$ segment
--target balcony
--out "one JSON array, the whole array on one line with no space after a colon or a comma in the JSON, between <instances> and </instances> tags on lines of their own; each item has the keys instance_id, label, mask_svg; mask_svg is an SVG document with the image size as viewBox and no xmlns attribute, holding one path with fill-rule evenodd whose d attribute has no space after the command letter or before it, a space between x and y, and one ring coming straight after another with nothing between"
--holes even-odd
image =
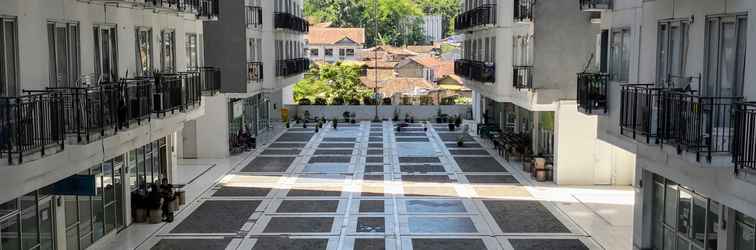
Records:
<instances>
[{"instance_id":1,"label":"balcony","mask_svg":"<svg viewBox=\"0 0 756 250\"><path fill-rule=\"evenodd\" d=\"M630 137L636 140L644 140L648 144L653 139L655 139L654 143L659 143L658 138L659 118L659 102L663 89L659 88L652 84L630 84L621 86L620 127L620 134Z\"/></svg>"},{"instance_id":2,"label":"balcony","mask_svg":"<svg viewBox=\"0 0 756 250\"><path fill-rule=\"evenodd\" d=\"M279 77L289 77L295 75L304 73L309 70L310 64L309 59L305 58L299 58L295 59L277 60L276 63L276 75Z\"/></svg>"},{"instance_id":3,"label":"balcony","mask_svg":"<svg viewBox=\"0 0 756 250\"><path fill-rule=\"evenodd\" d=\"M514 0L513 17L515 23L524 23L533 21L533 12L534 0Z\"/></svg>"},{"instance_id":4,"label":"balcony","mask_svg":"<svg viewBox=\"0 0 756 250\"><path fill-rule=\"evenodd\" d=\"M204 20L217 20L220 11L219 0L198 0L197 14L197 18Z\"/></svg>"},{"instance_id":5,"label":"balcony","mask_svg":"<svg viewBox=\"0 0 756 250\"><path fill-rule=\"evenodd\" d=\"M608 10L612 9L612 0L580 0L580 9L583 11L597 11Z\"/></svg>"},{"instance_id":6,"label":"balcony","mask_svg":"<svg viewBox=\"0 0 756 250\"><path fill-rule=\"evenodd\" d=\"M756 103L741 103L736 106L734 130L733 157L736 172L748 171L751 173L756 173Z\"/></svg>"},{"instance_id":7,"label":"balcony","mask_svg":"<svg viewBox=\"0 0 756 250\"><path fill-rule=\"evenodd\" d=\"M199 73L200 87L202 95L208 96L212 96L220 92L221 86L221 73L219 69L214 67L201 67L196 71Z\"/></svg>"},{"instance_id":8,"label":"balcony","mask_svg":"<svg viewBox=\"0 0 756 250\"><path fill-rule=\"evenodd\" d=\"M516 89L533 89L534 66L513 66L513 87Z\"/></svg>"},{"instance_id":9,"label":"balcony","mask_svg":"<svg viewBox=\"0 0 756 250\"><path fill-rule=\"evenodd\" d=\"M9 165L15 162L19 164L23 163L25 157L38 152L42 156L64 150L64 122L63 101L59 93L53 92L42 92L40 93L28 93L24 95L15 97L0 97L0 158L7 157Z\"/></svg>"},{"instance_id":10,"label":"balcony","mask_svg":"<svg viewBox=\"0 0 756 250\"><path fill-rule=\"evenodd\" d=\"M258 62L252 61L253 62L248 62L248 81L259 81L264 79L263 76L263 64L262 62Z\"/></svg>"},{"instance_id":11,"label":"balcony","mask_svg":"<svg viewBox=\"0 0 756 250\"><path fill-rule=\"evenodd\" d=\"M309 22L300 17L298 17L289 13L275 12L274 17L275 28L280 29L285 29L290 30L296 32L305 33L309 32Z\"/></svg>"},{"instance_id":12,"label":"balcony","mask_svg":"<svg viewBox=\"0 0 756 250\"><path fill-rule=\"evenodd\" d=\"M496 25L496 4L486 4L467 11L460 14L456 17L455 22L455 30L459 32L476 27L488 25Z\"/></svg>"},{"instance_id":13,"label":"balcony","mask_svg":"<svg viewBox=\"0 0 756 250\"><path fill-rule=\"evenodd\" d=\"M94 139L93 136L99 134L100 137L105 137L108 132L120 130L121 119L125 119L125 104L122 99L123 95L122 89L120 83L106 83L93 86L47 88L47 91L55 92L59 93L62 99L63 109L65 115L64 122L64 133L69 136L74 136L77 143L90 143Z\"/></svg>"},{"instance_id":14,"label":"balcony","mask_svg":"<svg viewBox=\"0 0 756 250\"><path fill-rule=\"evenodd\" d=\"M195 72L183 72L181 73L161 73L155 74L155 85L153 95L153 107L152 112L159 117L165 117L168 112L172 114L178 111L186 111L195 106L200 104L201 100L201 83L199 73Z\"/></svg>"},{"instance_id":15,"label":"balcony","mask_svg":"<svg viewBox=\"0 0 756 250\"><path fill-rule=\"evenodd\" d=\"M496 69L495 64L476 61L464 59L460 59L455 61L454 66L455 74L456 74L464 78L484 83L494 83L496 79L495 80L495 75Z\"/></svg>"},{"instance_id":16,"label":"balcony","mask_svg":"<svg viewBox=\"0 0 756 250\"><path fill-rule=\"evenodd\" d=\"M262 12L262 8L258 6L247 6L246 9L246 23L248 27L253 28L260 28L263 23Z\"/></svg>"},{"instance_id":17,"label":"balcony","mask_svg":"<svg viewBox=\"0 0 756 250\"><path fill-rule=\"evenodd\" d=\"M594 112L599 111L604 114L608 112L608 83L609 75L604 73L588 73L584 72L577 74L577 96L578 110L585 114L592 115Z\"/></svg>"},{"instance_id":18,"label":"balcony","mask_svg":"<svg viewBox=\"0 0 756 250\"><path fill-rule=\"evenodd\" d=\"M660 97L660 137L665 144L674 145L679 153L686 151L696 154L696 161L700 161L702 157L706 158L707 162L711 162L713 156L719 154L726 154L731 153L734 131L736 103L742 101L742 97L712 97L700 96L685 92L667 89Z\"/></svg>"}]
</instances>

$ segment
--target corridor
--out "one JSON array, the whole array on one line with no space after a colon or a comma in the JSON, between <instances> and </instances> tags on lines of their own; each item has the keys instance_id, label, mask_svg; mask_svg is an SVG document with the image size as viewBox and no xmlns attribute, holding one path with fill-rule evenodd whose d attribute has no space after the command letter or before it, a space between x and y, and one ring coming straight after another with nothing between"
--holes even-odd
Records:
<instances>
[{"instance_id":1,"label":"corridor","mask_svg":"<svg viewBox=\"0 0 756 250\"><path fill-rule=\"evenodd\" d=\"M603 249L582 229L551 202L535 198L527 186L510 173L509 165L495 157L474 138L460 131L450 132L446 124L411 124L397 132L391 122L375 123L364 122L357 124L342 124L335 130L327 126L318 133L311 128L290 128L274 142L259 151L251 161L234 169L178 215L175 222L168 224L142 245L139 249L251 249L255 250L292 249L412 249L417 250L470 249ZM459 138L465 141L463 148L456 145Z\"/></svg>"}]
</instances>

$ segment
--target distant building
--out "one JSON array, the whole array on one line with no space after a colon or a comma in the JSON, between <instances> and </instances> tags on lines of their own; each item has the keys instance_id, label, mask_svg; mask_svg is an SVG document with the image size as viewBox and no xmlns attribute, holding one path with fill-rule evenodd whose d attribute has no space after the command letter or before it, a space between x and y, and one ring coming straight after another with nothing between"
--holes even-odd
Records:
<instances>
[{"instance_id":1,"label":"distant building","mask_svg":"<svg viewBox=\"0 0 756 250\"><path fill-rule=\"evenodd\" d=\"M360 60L358 50L362 49L365 41L365 30L362 28L336 28L312 26L307 37L308 47L308 53L310 60L317 62L324 62L331 63L339 61L355 61Z\"/></svg>"},{"instance_id":2,"label":"distant building","mask_svg":"<svg viewBox=\"0 0 756 250\"><path fill-rule=\"evenodd\" d=\"M427 42L437 42L443 39L443 24L442 20L443 20L441 16L423 16L422 18L423 22L422 29Z\"/></svg>"}]
</instances>

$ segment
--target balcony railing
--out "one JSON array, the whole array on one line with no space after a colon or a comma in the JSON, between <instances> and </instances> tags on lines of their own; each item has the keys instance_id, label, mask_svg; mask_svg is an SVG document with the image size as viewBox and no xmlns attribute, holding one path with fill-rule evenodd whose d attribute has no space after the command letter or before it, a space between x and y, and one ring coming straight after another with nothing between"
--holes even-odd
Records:
<instances>
[{"instance_id":1,"label":"balcony railing","mask_svg":"<svg viewBox=\"0 0 756 250\"><path fill-rule=\"evenodd\" d=\"M183 108L182 78L181 74L159 73L155 75L155 88L153 94L153 105L152 112L156 114L158 117L165 116L168 112L172 113L179 111Z\"/></svg>"},{"instance_id":2,"label":"balcony railing","mask_svg":"<svg viewBox=\"0 0 756 250\"><path fill-rule=\"evenodd\" d=\"M731 152L734 132L735 114L735 104L741 101L741 97L704 97L685 92L673 90L665 90L661 96L660 121L660 137L666 144L675 145L679 153L686 151L695 153L698 162L704 155L709 163L713 154Z\"/></svg>"},{"instance_id":3,"label":"balcony railing","mask_svg":"<svg viewBox=\"0 0 756 250\"><path fill-rule=\"evenodd\" d=\"M580 2L580 9L584 11L594 11L607 10L612 9L612 0L579 0Z\"/></svg>"},{"instance_id":4,"label":"balcony railing","mask_svg":"<svg viewBox=\"0 0 756 250\"><path fill-rule=\"evenodd\" d=\"M201 103L201 98L205 90L203 88L203 83L208 83L204 80L210 79L211 81L215 77L213 72L219 72L212 68L200 68L200 71L195 71L183 72L179 73L181 76L182 84L181 88L182 92L182 107L181 111L187 111L190 109L200 105Z\"/></svg>"},{"instance_id":5,"label":"balcony railing","mask_svg":"<svg viewBox=\"0 0 756 250\"><path fill-rule=\"evenodd\" d=\"M76 143L91 143L93 134L98 134L103 138L108 131L117 131L120 127L119 112L126 112L120 83L106 83L93 86L73 87L62 87L48 88L47 91L59 92L63 101L63 106L65 117L65 122L64 131L66 135L70 135L76 137Z\"/></svg>"},{"instance_id":6,"label":"balcony railing","mask_svg":"<svg viewBox=\"0 0 756 250\"><path fill-rule=\"evenodd\" d=\"M604 113L608 113L608 90L607 92L609 75L604 73L588 73L585 72L577 74L577 94L578 110L589 115L594 114L595 111L601 111Z\"/></svg>"},{"instance_id":7,"label":"balcony railing","mask_svg":"<svg viewBox=\"0 0 756 250\"><path fill-rule=\"evenodd\" d=\"M125 123L121 124L121 126L130 127L130 124L135 123L140 126L143 121L150 120L152 112L152 100L154 88L154 79L148 78L141 78L137 79L121 79L121 85L123 89L124 100L127 110L124 114L119 111L119 117L125 116Z\"/></svg>"},{"instance_id":8,"label":"balcony railing","mask_svg":"<svg viewBox=\"0 0 756 250\"><path fill-rule=\"evenodd\" d=\"M220 92L221 86L221 73L219 68L213 67L199 67L198 70L200 82L200 87L202 95L211 96L216 94Z\"/></svg>"},{"instance_id":9,"label":"balcony railing","mask_svg":"<svg viewBox=\"0 0 756 250\"><path fill-rule=\"evenodd\" d=\"M276 66L276 75L280 77L288 77L294 75L301 74L309 70L310 64L309 59L305 58L299 58L295 59L278 60L276 61L277 65Z\"/></svg>"},{"instance_id":10,"label":"balcony railing","mask_svg":"<svg viewBox=\"0 0 756 250\"><path fill-rule=\"evenodd\" d=\"M25 156L35 153L39 153L44 156L64 149L64 120L63 103L60 93L52 92L32 93L16 97L0 97L0 157L7 157L9 164L22 163Z\"/></svg>"},{"instance_id":11,"label":"balcony railing","mask_svg":"<svg viewBox=\"0 0 756 250\"><path fill-rule=\"evenodd\" d=\"M258 27L263 24L262 12L262 8L258 6L247 6L246 13L246 23L248 27Z\"/></svg>"},{"instance_id":12,"label":"balcony railing","mask_svg":"<svg viewBox=\"0 0 756 250\"><path fill-rule=\"evenodd\" d=\"M735 166L736 173L745 170L756 171L756 103L741 103L737 105L734 128L733 159Z\"/></svg>"},{"instance_id":13,"label":"balcony railing","mask_svg":"<svg viewBox=\"0 0 756 250\"><path fill-rule=\"evenodd\" d=\"M630 84L621 86L620 126L620 134L625 135L637 140L645 139L645 143L651 143L651 138L655 139L654 143L659 143L658 138L659 118L659 102L663 89L659 88L652 84Z\"/></svg>"},{"instance_id":14,"label":"balcony railing","mask_svg":"<svg viewBox=\"0 0 756 250\"><path fill-rule=\"evenodd\" d=\"M517 89L533 89L534 66L513 66L513 87Z\"/></svg>"},{"instance_id":15,"label":"balcony railing","mask_svg":"<svg viewBox=\"0 0 756 250\"><path fill-rule=\"evenodd\" d=\"M476 61L464 59L460 59L455 61L454 66L455 74L467 79L473 80L484 83L494 83L495 81L496 69L495 64Z\"/></svg>"},{"instance_id":16,"label":"balcony railing","mask_svg":"<svg viewBox=\"0 0 756 250\"><path fill-rule=\"evenodd\" d=\"M219 17L220 11L219 0L199 0L197 12L197 17L204 20L215 20Z\"/></svg>"},{"instance_id":17,"label":"balcony railing","mask_svg":"<svg viewBox=\"0 0 756 250\"><path fill-rule=\"evenodd\" d=\"M274 18L275 28L280 29L286 29L297 32L305 33L309 32L309 22L302 18L289 13L277 12L274 14Z\"/></svg>"},{"instance_id":18,"label":"balcony railing","mask_svg":"<svg viewBox=\"0 0 756 250\"><path fill-rule=\"evenodd\" d=\"M527 22L531 22L533 19L533 12L534 0L514 0L514 5L513 12L514 22L520 22L518 23Z\"/></svg>"},{"instance_id":19,"label":"balcony railing","mask_svg":"<svg viewBox=\"0 0 756 250\"><path fill-rule=\"evenodd\" d=\"M479 26L490 25L496 25L496 4L486 4L467 11L460 14L456 17L455 22L455 31L461 31Z\"/></svg>"},{"instance_id":20,"label":"balcony railing","mask_svg":"<svg viewBox=\"0 0 756 250\"><path fill-rule=\"evenodd\" d=\"M263 76L263 64L262 62L258 62L252 61L253 62L248 62L248 80L251 81L259 81L264 79Z\"/></svg>"}]
</instances>

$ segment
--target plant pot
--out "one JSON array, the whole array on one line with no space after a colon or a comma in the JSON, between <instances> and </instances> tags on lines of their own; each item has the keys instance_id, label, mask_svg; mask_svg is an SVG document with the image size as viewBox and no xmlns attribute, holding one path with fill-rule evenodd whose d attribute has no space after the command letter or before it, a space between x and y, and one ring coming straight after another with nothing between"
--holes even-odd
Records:
<instances>
[{"instance_id":1,"label":"plant pot","mask_svg":"<svg viewBox=\"0 0 756 250\"><path fill-rule=\"evenodd\" d=\"M161 209L157 208L159 209L150 209L149 212L149 218L148 223L151 224L157 224L162 222L162 213Z\"/></svg>"},{"instance_id":2,"label":"plant pot","mask_svg":"<svg viewBox=\"0 0 756 250\"><path fill-rule=\"evenodd\" d=\"M462 141L458 141L457 144L458 147L463 147L464 146L464 142Z\"/></svg>"},{"instance_id":3,"label":"plant pot","mask_svg":"<svg viewBox=\"0 0 756 250\"><path fill-rule=\"evenodd\" d=\"M286 123L285 126L286 128L290 128L290 124L288 123Z\"/></svg>"},{"instance_id":4,"label":"plant pot","mask_svg":"<svg viewBox=\"0 0 756 250\"><path fill-rule=\"evenodd\" d=\"M437 119L436 117L436 123L442 123L442 118L438 117Z\"/></svg>"},{"instance_id":5,"label":"plant pot","mask_svg":"<svg viewBox=\"0 0 756 250\"><path fill-rule=\"evenodd\" d=\"M176 191L176 195L177 199L179 205L185 205L186 203L186 192L182 190L178 190L180 191Z\"/></svg>"},{"instance_id":6,"label":"plant pot","mask_svg":"<svg viewBox=\"0 0 756 250\"><path fill-rule=\"evenodd\" d=\"M354 124L356 123L356 120L352 119L354 120L351 120L351 123Z\"/></svg>"},{"instance_id":7,"label":"plant pot","mask_svg":"<svg viewBox=\"0 0 756 250\"><path fill-rule=\"evenodd\" d=\"M148 214L147 209L143 208L136 208L134 211L134 217L133 219L135 223L145 223L147 220L147 216Z\"/></svg>"},{"instance_id":8,"label":"plant pot","mask_svg":"<svg viewBox=\"0 0 756 250\"><path fill-rule=\"evenodd\" d=\"M450 131L454 131L455 129L455 125L453 124L448 124L448 127Z\"/></svg>"}]
</instances>

